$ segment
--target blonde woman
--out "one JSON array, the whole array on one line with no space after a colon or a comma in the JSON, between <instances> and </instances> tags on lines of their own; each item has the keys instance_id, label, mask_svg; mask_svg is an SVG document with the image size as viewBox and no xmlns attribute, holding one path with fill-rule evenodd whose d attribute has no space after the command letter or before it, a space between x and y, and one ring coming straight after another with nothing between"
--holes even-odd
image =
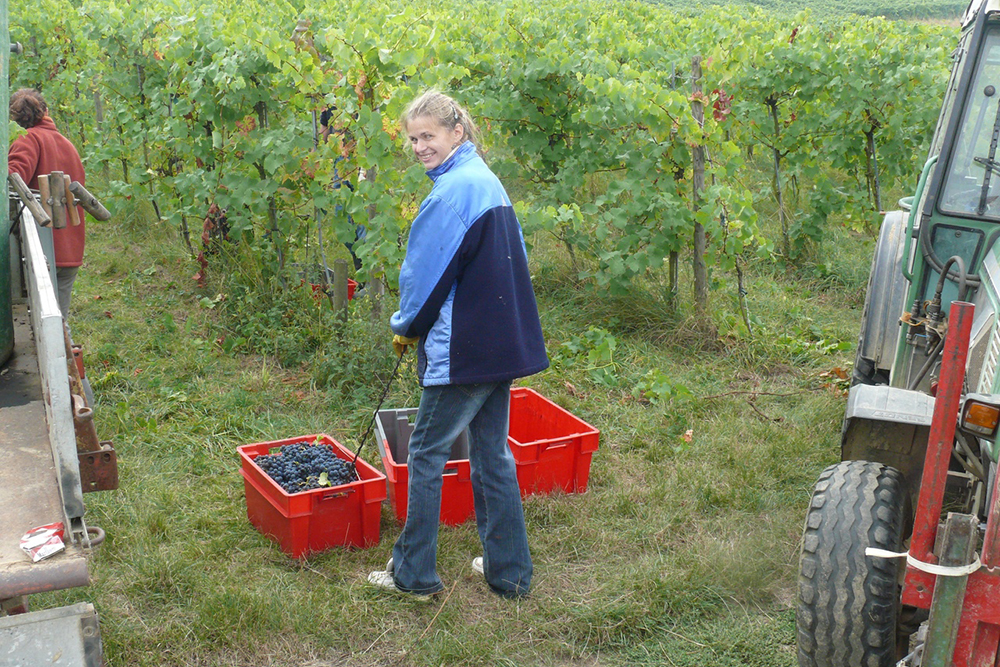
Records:
<instances>
[{"instance_id":1,"label":"blonde woman","mask_svg":"<svg viewBox=\"0 0 1000 667\"><path fill-rule=\"evenodd\" d=\"M437 595L444 587L436 571L437 539L443 472L455 438L468 427L475 513L484 556L473 559L472 567L483 575L491 590L504 597L522 597L530 590L532 566L514 460L507 445L511 380L540 372L549 366L530 275L522 232L506 191L479 155L475 142L477 130L467 111L452 98L437 91L427 91L411 103L401 123L416 159L422 163L434 185L412 224L400 277L400 306L390 322L398 355L415 346L418 354L418 377L423 391L408 451L409 482L407 520L385 571L371 572L369 581L378 586L420 596Z\"/></svg>"}]
</instances>

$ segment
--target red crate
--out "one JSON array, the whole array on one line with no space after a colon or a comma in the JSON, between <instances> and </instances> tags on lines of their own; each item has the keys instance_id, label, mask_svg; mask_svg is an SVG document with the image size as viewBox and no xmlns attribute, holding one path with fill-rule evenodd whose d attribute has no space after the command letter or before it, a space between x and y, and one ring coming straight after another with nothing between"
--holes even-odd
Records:
<instances>
[{"instance_id":1,"label":"red crate","mask_svg":"<svg viewBox=\"0 0 1000 667\"><path fill-rule=\"evenodd\" d=\"M327 295L327 291L332 286L325 284L310 283L310 287L314 298L318 300ZM358 284L355 280L349 278L347 282L348 292L348 301L352 300L356 291ZM301 284L305 284L305 279L302 279Z\"/></svg>"},{"instance_id":2,"label":"red crate","mask_svg":"<svg viewBox=\"0 0 1000 667\"><path fill-rule=\"evenodd\" d=\"M391 501L399 524L405 524L407 510L408 488L408 467L406 463L409 439L413 429L411 421L417 412L417 408L379 410L376 422L378 445L386 473L388 497ZM468 433L464 431L453 444L450 458L445 467L442 486L440 522L449 525L459 525L474 516L474 504L471 480Z\"/></svg>"},{"instance_id":3,"label":"red crate","mask_svg":"<svg viewBox=\"0 0 1000 667\"><path fill-rule=\"evenodd\" d=\"M369 464L359 458L356 463L359 480L348 484L289 494L275 482L254 462L255 458L285 445L304 442L331 445L338 458L350 461L355 455L325 433L240 446L238 450L242 465L240 472L244 479L248 518L257 530L275 540L286 554L296 558L337 546L366 547L379 543L381 502L386 499L385 476Z\"/></svg>"},{"instance_id":4,"label":"red crate","mask_svg":"<svg viewBox=\"0 0 1000 667\"><path fill-rule=\"evenodd\" d=\"M531 389L518 387L511 390L508 444L516 462L518 480L522 495L550 493L558 489L568 493L582 493L586 491L593 452L598 449L600 431Z\"/></svg>"}]
</instances>

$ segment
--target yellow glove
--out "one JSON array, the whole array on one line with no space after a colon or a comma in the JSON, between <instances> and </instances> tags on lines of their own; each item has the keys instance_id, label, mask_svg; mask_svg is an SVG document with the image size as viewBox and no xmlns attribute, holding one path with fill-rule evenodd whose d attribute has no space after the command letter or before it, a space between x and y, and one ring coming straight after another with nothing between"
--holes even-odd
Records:
<instances>
[{"instance_id":1,"label":"yellow glove","mask_svg":"<svg viewBox=\"0 0 1000 667\"><path fill-rule=\"evenodd\" d=\"M399 335L394 335L393 340L393 347L398 357L400 357L405 353L410 346L416 346L419 342L419 337L407 337Z\"/></svg>"}]
</instances>

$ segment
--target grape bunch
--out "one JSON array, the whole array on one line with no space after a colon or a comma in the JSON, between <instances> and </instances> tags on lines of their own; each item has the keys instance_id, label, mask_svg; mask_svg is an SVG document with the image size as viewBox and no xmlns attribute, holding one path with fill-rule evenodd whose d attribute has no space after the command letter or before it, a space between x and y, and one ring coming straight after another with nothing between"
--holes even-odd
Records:
<instances>
[{"instance_id":1,"label":"grape bunch","mask_svg":"<svg viewBox=\"0 0 1000 667\"><path fill-rule=\"evenodd\" d=\"M306 441L282 446L276 453L256 456L255 462L270 478L290 494L298 493L318 488L338 486L357 481L357 474L348 462L338 457L331 446L327 444L311 444Z\"/></svg>"}]
</instances>

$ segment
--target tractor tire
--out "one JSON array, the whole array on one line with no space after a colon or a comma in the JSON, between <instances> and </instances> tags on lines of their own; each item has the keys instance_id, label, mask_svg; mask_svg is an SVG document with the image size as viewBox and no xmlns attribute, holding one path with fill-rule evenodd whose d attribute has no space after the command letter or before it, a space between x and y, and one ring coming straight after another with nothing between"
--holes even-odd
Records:
<instances>
[{"instance_id":1,"label":"tractor tire","mask_svg":"<svg viewBox=\"0 0 1000 667\"><path fill-rule=\"evenodd\" d=\"M859 352L856 356L852 372L851 386L860 384L869 385L888 385L890 381L890 374L888 370L877 368L871 360L862 357Z\"/></svg>"},{"instance_id":2,"label":"tractor tire","mask_svg":"<svg viewBox=\"0 0 1000 667\"><path fill-rule=\"evenodd\" d=\"M897 624L899 617L900 587L897 579L899 560L866 557L865 550L868 546L900 552L909 521L907 497L903 475L898 471L882 464L864 461L845 461L825 468L815 486L805 524L800 562L796 624L799 667L891 667L897 663Z\"/></svg>"}]
</instances>

